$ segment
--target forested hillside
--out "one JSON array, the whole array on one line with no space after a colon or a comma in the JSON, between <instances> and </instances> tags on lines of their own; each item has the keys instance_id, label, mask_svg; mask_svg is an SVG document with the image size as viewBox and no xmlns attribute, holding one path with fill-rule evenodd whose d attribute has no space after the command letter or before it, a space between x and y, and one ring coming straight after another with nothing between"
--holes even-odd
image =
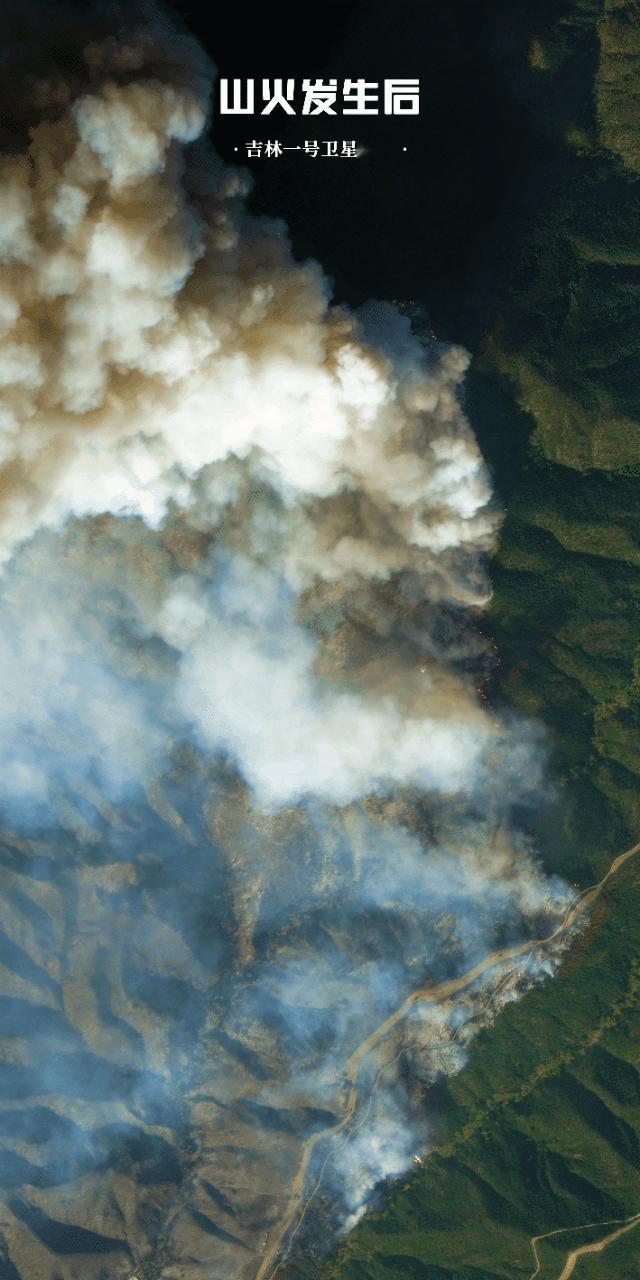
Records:
<instances>
[{"instance_id":1,"label":"forested hillside","mask_svg":"<svg viewBox=\"0 0 640 1280\"><path fill-rule=\"evenodd\" d=\"M477 338L467 403L508 511L492 570L494 586L491 626L501 654L492 696L545 723L550 747L549 771L554 793L538 822L535 837L545 863L582 887L602 877L616 853L640 839L640 361L640 5L634 0L570 0L562 4L504 4L495 17L492 52L519 111L525 105L531 130L531 173L507 204L481 270L476 295L465 303L466 331ZM421 1280L553 1280L572 1273L579 1280L636 1280L640 1275L640 1225L634 1230L633 1215L640 1213L640 937L640 868L632 858L609 885L557 977L503 1012L493 1028L476 1041L463 1074L432 1089L423 1103L436 1120L435 1150L408 1183L395 1189L382 1212L370 1215L329 1261L291 1261L290 1276L329 1275L357 1280L415 1277ZM577 1254L569 1271L571 1251L600 1241L601 1249ZM558 1231L535 1247L531 1238Z\"/></svg>"}]
</instances>

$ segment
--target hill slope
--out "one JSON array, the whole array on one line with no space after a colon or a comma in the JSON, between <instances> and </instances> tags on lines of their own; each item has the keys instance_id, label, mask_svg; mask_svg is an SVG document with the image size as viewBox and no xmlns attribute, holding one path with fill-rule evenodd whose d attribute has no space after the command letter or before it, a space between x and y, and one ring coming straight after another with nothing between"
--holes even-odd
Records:
<instances>
[{"instance_id":1,"label":"hill slope","mask_svg":"<svg viewBox=\"0 0 640 1280\"><path fill-rule=\"evenodd\" d=\"M615 850L634 843L640 830L639 466L640 462L640 288L638 60L640 55L640 6L633 0L575 0L565 4L506 4L496 24L495 48L518 104L526 103L536 133L539 163L520 204L506 211L509 261L494 250L494 278L475 302L486 323L469 382L469 409L509 509L494 566L493 630L502 656L493 694L546 724L555 793L535 832L545 864L583 886L600 877ZM601 900L587 933L575 944L557 980L504 1011L494 1028L474 1044L464 1073L432 1090L424 1103L442 1125L426 1167L393 1193L383 1212L369 1215L322 1272L352 1280L412 1276L422 1280L565 1279L632 1280L640 1276L640 1219L599 1250L568 1255L608 1237L640 1210L639 869L631 864ZM316 1263L294 1261L290 1276L315 1275ZM553 1234L532 1247L532 1237Z\"/></svg>"}]
</instances>

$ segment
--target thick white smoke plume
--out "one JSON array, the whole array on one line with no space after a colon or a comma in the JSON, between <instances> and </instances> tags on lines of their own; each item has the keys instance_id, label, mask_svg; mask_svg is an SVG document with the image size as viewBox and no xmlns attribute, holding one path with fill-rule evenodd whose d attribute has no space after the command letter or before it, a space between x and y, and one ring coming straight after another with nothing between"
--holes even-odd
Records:
<instances>
[{"instance_id":1,"label":"thick white smoke plume","mask_svg":"<svg viewBox=\"0 0 640 1280\"><path fill-rule=\"evenodd\" d=\"M510 816L540 785L538 749L530 730L502 723L479 694L488 654L472 623L489 594L483 565L498 526L487 474L461 403L466 353L415 338L408 318L384 303L355 314L333 305L319 266L294 260L283 226L246 212L247 176L225 168L206 141L213 71L196 43L157 11L138 22L132 9L120 22L62 13L76 56L61 63L41 47L16 90L16 126L0 168L0 625L0 797L8 838L7 893L26 916L5 918L11 961L2 991L32 1098L56 1114L74 1153L65 1164L47 1148L38 1182L29 1141L15 1134L16 1186L38 1188L8 1199L1 1226L20 1274L94 1276L76 1247L48 1272L45 1245L62 1220L96 1237L85 1253L117 1252L124 1268L144 1263L146 1276L267 1276L288 1245L314 1176L326 1180L330 1232L355 1222L380 1180L401 1174L430 1128L416 1089L462 1064L467 1040L495 1001L554 963L519 944L550 929L566 904L564 887L545 881ZM122 1225L113 1203L137 1203L150 1183L162 1186L152 1213ZM125 1166L137 1190L104 1192L104 1180ZM151 1140L158 1156L156 1184L148 1174ZM175 1204L164 1184L183 1179ZM48 1012L30 1013L35 990Z\"/></svg>"}]
</instances>

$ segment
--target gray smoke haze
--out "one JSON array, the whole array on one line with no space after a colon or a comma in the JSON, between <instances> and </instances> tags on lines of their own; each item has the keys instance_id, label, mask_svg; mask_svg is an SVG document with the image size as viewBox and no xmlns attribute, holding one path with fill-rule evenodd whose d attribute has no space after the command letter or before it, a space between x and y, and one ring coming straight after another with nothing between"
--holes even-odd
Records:
<instances>
[{"instance_id":1,"label":"gray smoke haze","mask_svg":"<svg viewBox=\"0 0 640 1280\"><path fill-rule=\"evenodd\" d=\"M480 695L492 654L474 626L490 595L484 564L499 525L486 471L462 404L465 352L415 337L408 318L384 302L355 313L333 305L320 267L294 261L283 225L246 212L247 175L225 168L206 140L213 71L196 42L159 9L61 9L55 36L33 37L43 7L11 8L14 123L0 167L0 554L0 856L6 885L0 923L0 1136L7 1160L0 1217L7 1255L22 1277L222 1277L268 1277L303 1227L312 1243L352 1227L383 1180L401 1175L431 1138L427 1085L464 1064L467 1042L503 1003L555 968L558 952L525 945L551 933L569 902L566 886L545 878L512 815L540 797L542 749L534 728L499 718Z\"/></svg>"}]
</instances>

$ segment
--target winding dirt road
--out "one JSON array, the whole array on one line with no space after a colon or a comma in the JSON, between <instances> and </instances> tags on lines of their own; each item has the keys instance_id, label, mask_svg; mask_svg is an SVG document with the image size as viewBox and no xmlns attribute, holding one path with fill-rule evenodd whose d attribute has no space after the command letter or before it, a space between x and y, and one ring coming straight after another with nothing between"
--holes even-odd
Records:
<instances>
[{"instance_id":1,"label":"winding dirt road","mask_svg":"<svg viewBox=\"0 0 640 1280\"><path fill-rule=\"evenodd\" d=\"M594 1242L580 1246L568 1253L563 1269L556 1280L567 1280L571 1277L580 1258L588 1254L602 1252L607 1246L632 1229L640 1223L640 1211L626 1219L619 1219L587 1224L581 1227L560 1228L538 1236L532 1237L530 1241L536 1263L535 1269L528 1280L537 1280L542 1268L542 1264L537 1246L541 1241L570 1232L584 1230L600 1226L609 1226L619 1223L623 1224L614 1231Z\"/></svg>"},{"instance_id":2,"label":"winding dirt road","mask_svg":"<svg viewBox=\"0 0 640 1280\"><path fill-rule=\"evenodd\" d=\"M319 1143L344 1131L354 1117L358 1103L358 1081L362 1062L391 1032L413 1006L421 1002L440 1003L466 989L491 970L510 961L549 947L574 926L582 914L593 904L608 882L640 849L640 841L614 858L607 872L598 883L581 891L569 906L561 922L548 937L497 950L486 956L472 968L457 978L423 987L414 992L358 1046L345 1063L345 1082L348 1086L342 1119L334 1125L313 1134L304 1145L301 1161L291 1187L291 1194L281 1219L268 1235L262 1261L255 1280L274 1280L281 1262L282 1248L298 1215L300 1224L310 1201L318 1189L328 1158L323 1165L318 1179L305 1203L304 1198L307 1175L312 1154ZM635 1219L626 1221L618 1232L593 1246L585 1246L569 1255L560 1280L568 1280L580 1256L586 1252L595 1252L637 1223ZM536 1243L545 1237L539 1236L531 1241L538 1267L529 1280L535 1280L540 1271Z\"/></svg>"}]
</instances>

